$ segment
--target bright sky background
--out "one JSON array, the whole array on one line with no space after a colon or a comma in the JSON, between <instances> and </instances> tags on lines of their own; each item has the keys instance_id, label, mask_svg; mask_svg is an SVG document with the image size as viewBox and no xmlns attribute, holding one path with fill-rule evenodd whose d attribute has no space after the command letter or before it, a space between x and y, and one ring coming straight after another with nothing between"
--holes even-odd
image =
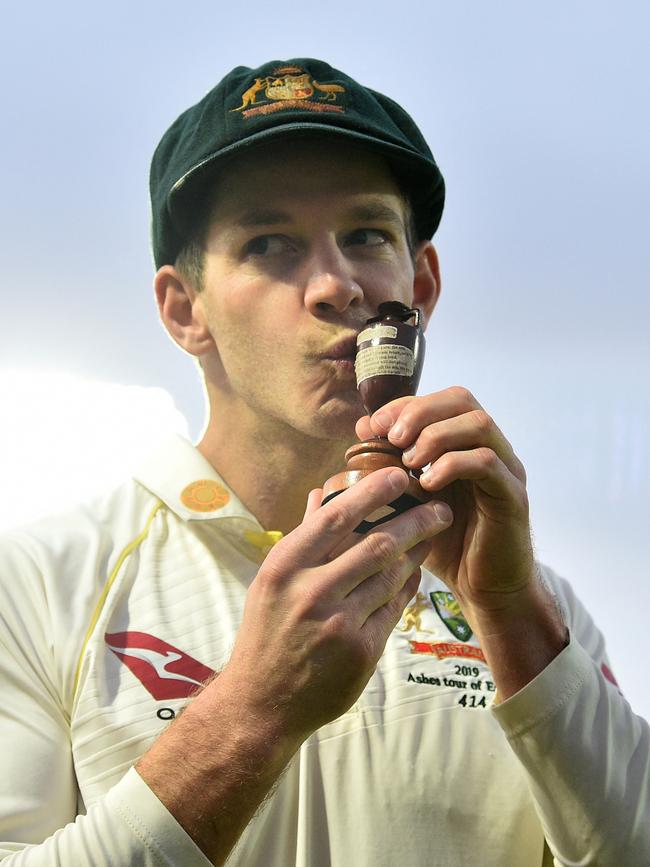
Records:
<instances>
[{"instance_id":1,"label":"bright sky background","mask_svg":"<svg viewBox=\"0 0 650 867\"><path fill-rule=\"evenodd\" d=\"M650 572L648 568L650 248L650 128L648 120L650 7L646 2L427 2L292 4L112 0L111 4L14 2L3 14L0 47L3 176L0 218L3 281L0 361L3 407L3 523L23 515L25 486L34 485L41 507L70 479L59 500L91 487L106 478L106 453L125 454L131 432L136 451L158 430L184 427L165 396L151 388L168 390L196 439L202 424L203 398L193 364L176 350L158 325L152 300L147 177L151 152L165 128L234 65L318 55L401 102L419 122L447 179L448 205L437 240L443 268L443 296L428 336L428 356L421 391L464 383L496 418L527 466L538 555L572 580L606 635L615 672L635 710L650 718L645 662L649 648ZM115 411L97 415L92 394ZM123 393L106 383L129 385ZM87 379L105 383L88 389Z\"/></svg>"}]
</instances>

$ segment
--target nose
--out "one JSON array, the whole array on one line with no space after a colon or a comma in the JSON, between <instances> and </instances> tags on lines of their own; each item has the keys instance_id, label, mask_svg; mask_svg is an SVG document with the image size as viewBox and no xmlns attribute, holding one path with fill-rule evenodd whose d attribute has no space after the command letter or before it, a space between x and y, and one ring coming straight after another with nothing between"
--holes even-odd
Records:
<instances>
[{"instance_id":1,"label":"nose","mask_svg":"<svg viewBox=\"0 0 650 867\"><path fill-rule=\"evenodd\" d=\"M363 299L364 293L361 287L356 281L352 266L334 239L315 245L305 264L306 268L305 285L305 305L313 315L320 316L334 312L341 313L352 306L357 306Z\"/></svg>"}]
</instances>

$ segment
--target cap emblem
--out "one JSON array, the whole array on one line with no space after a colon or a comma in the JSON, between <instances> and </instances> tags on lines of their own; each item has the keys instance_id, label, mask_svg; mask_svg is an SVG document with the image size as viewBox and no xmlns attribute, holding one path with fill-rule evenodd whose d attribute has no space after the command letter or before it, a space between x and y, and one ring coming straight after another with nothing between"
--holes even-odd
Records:
<instances>
[{"instance_id":1,"label":"cap emblem","mask_svg":"<svg viewBox=\"0 0 650 867\"><path fill-rule=\"evenodd\" d=\"M334 83L322 83L317 81L301 68L296 66L288 66L275 69L272 75L264 77L256 77L253 83L242 95L242 103L230 111L241 111L244 118L260 114L268 114L285 109L300 109L319 112L344 112L344 108L338 103L339 95L346 93L344 86Z\"/></svg>"}]
</instances>

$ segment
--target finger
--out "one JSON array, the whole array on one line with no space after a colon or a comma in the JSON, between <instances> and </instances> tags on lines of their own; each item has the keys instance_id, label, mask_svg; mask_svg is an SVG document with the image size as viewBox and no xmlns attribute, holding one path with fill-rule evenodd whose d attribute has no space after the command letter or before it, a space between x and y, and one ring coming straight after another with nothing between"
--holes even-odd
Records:
<instances>
[{"instance_id":1,"label":"finger","mask_svg":"<svg viewBox=\"0 0 650 867\"><path fill-rule=\"evenodd\" d=\"M363 416L356 422L355 431L357 437L361 442L374 436L375 436L371 426L369 416Z\"/></svg>"},{"instance_id":2,"label":"finger","mask_svg":"<svg viewBox=\"0 0 650 867\"><path fill-rule=\"evenodd\" d=\"M333 561L352 548L360 544L367 534L361 535L354 530L337 546L332 550L329 556L329 560ZM453 514L449 504L441 500L431 500L427 505L432 508L437 508L436 515L440 522L446 526L450 526L453 521ZM388 523L393 524L397 521L405 521L409 518L398 516L391 519ZM377 532L383 528L387 529L385 523L369 531L369 533L373 533Z\"/></svg>"},{"instance_id":3,"label":"finger","mask_svg":"<svg viewBox=\"0 0 650 867\"><path fill-rule=\"evenodd\" d=\"M421 578L419 568L406 582L401 590L390 601L370 614L361 628L371 652L376 658L380 657L384 650L386 642L402 617L404 610L414 597L418 590Z\"/></svg>"},{"instance_id":4,"label":"finger","mask_svg":"<svg viewBox=\"0 0 650 867\"><path fill-rule=\"evenodd\" d=\"M407 397L398 399L384 406L371 417L370 424L374 434L387 436L394 445L405 448L413 443L425 425L460 415L470 411L482 409L481 405L467 389L460 387L452 387L439 392L419 397Z\"/></svg>"},{"instance_id":5,"label":"finger","mask_svg":"<svg viewBox=\"0 0 650 867\"><path fill-rule=\"evenodd\" d=\"M391 502L404 492L408 484L407 474L401 469L390 467L376 470L314 511L291 533L283 541L283 556L293 553L305 565L318 565L330 560L330 552L360 524L370 514Z\"/></svg>"},{"instance_id":6,"label":"finger","mask_svg":"<svg viewBox=\"0 0 650 867\"><path fill-rule=\"evenodd\" d=\"M427 425L423 428L415 441L403 455L402 459L404 464L412 468L420 468L429 463L433 463L444 454L448 452L486 447L493 450L513 474L525 482L525 471L521 462L515 454L510 444L491 417L483 410L473 410L464 414Z\"/></svg>"},{"instance_id":7,"label":"finger","mask_svg":"<svg viewBox=\"0 0 650 867\"><path fill-rule=\"evenodd\" d=\"M431 539L449 527L454 519L447 503L426 503L411 509L372 530L360 538L360 540L331 561L330 580L336 588L336 592L342 599L368 578L390 568L407 551L425 541L429 544Z\"/></svg>"},{"instance_id":8,"label":"finger","mask_svg":"<svg viewBox=\"0 0 650 867\"><path fill-rule=\"evenodd\" d=\"M307 517L315 512L317 508L319 508L322 502L322 491L321 487L310 491L308 497L304 515L302 520L304 521Z\"/></svg>"},{"instance_id":9,"label":"finger","mask_svg":"<svg viewBox=\"0 0 650 867\"><path fill-rule=\"evenodd\" d=\"M511 473L495 452L488 448L480 448L472 450L447 453L437 460L420 478L420 483L425 490L434 491L439 490L456 481L462 480L471 481L493 501L502 518L504 511L511 514L527 512L528 504L525 487L521 481Z\"/></svg>"},{"instance_id":10,"label":"finger","mask_svg":"<svg viewBox=\"0 0 650 867\"><path fill-rule=\"evenodd\" d=\"M412 395L396 399L385 405L375 412L369 419L369 436L387 436L391 428L397 421L401 413L406 406L415 399Z\"/></svg>"},{"instance_id":11,"label":"finger","mask_svg":"<svg viewBox=\"0 0 650 867\"><path fill-rule=\"evenodd\" d=\"M369 616L399 594L411 575L421 567L430 552L430 540L424 540L406 551L381 571L370 576L354 588L347 596L345 601L348 607L355 611L361 626Z\"/></svg>"}]
</instances>

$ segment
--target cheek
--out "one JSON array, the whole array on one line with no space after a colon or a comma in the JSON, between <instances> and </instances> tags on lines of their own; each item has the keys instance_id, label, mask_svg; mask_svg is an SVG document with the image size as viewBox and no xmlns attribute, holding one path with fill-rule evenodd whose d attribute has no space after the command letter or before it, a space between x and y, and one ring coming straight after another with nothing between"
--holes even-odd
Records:
<instances>
[{"instance_id":1,"label":"cheek","mask_svg":"<svg viewBox=\"0 0 650 867\"><path fill-rule=\"evenodd\" d=\"M227 315L215 315L212 331L223 365L233 377L243 377L261 382L282 379L286 375L287 361L295 344L294 330L277 308L248 302L229 306Z\"/></svg>"},{"instance_id":2,"label":"cheek","mask_svg":"<svg viewBox=\"0 0 650 867\"><path fill-rule=\"evenodd\" d=\"M263 296L259 288L241 277L233 280L233 275L226 273L214 278L204 293L204 307L210 327L215 338L229 343L233 340L246 339L247 333L252 332L258 327L257 321L263 317L262 308L259 301Z\"/></svg>"},{"instance_id":3,"label":"cheek","mask_svg":"<svg viewBox=\"0 0 650 867\"><path fill-rule=\"evenodd\" d=\"M413 295L413 269L411 263L397 263L390 267L376 268L369 272L366 276L364 284L374 300L378 302L389 300L400 301L410 306Z\"/></svg>"},{"instance_id":4,"label":"cheek","mask_svg":"<svg viewBox=\"0 0 650 867\"><path fill-rule=\"evenodd\" d=\"M239 274L236 280L231 280L226 293L220 295L220 303L227 308L229 317L241 323L251 323L251 327L258 327L266 323L282 322L283 318L295 315L294 306L299 303L295 287L280 281L273 281L267 277L263 278Z\"/></svg>"}]
</instances>

